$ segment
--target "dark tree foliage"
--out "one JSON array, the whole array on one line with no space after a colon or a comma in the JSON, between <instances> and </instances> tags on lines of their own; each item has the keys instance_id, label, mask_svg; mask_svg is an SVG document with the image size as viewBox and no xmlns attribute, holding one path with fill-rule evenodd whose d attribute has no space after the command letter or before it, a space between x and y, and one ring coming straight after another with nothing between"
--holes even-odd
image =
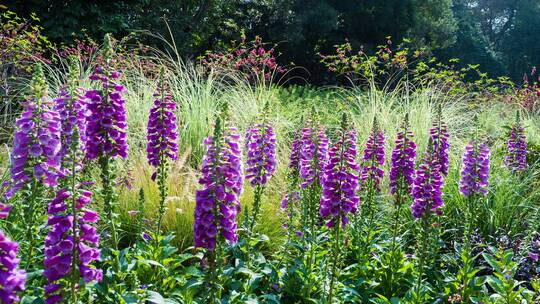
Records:
<instances>
[{"instance_id":1,"label":"dark tree foliage","mask_svg":"<svg viewBox=\"0 0 540 304\"><path fill-rule=\"evenodd\" d=\"M536 0L299 0L118 0L113 1L79 0L8 0L6 6L22 16L28 16L33 11L39 16L45 29L45 34L54 42L69 42L86 36L98 40L107 32L122 36L134 31L143 30L169 38L171 33L182 56L193 58L238 38L241 30L245 31L248 37L259 35L267 42L276 43L282 64L294 63L310 71L309 81L316 83L331 82L319 61L318 53L328 53L347 38L356 49L362 47L368 52L375 50L376 46L385 42L390 35L395 43L407 37L415 47L425 47L444 59L459 58L462 64L478 64L492 76L508 74L518 81L531 67L540 64L540 43L536 36L540 23L540 2ZM163 42L148 35L141 35L143 41L161 47L166 47ZM170 30L166 27L164 20L169 24Z\"/></svg>"}]
</instances>

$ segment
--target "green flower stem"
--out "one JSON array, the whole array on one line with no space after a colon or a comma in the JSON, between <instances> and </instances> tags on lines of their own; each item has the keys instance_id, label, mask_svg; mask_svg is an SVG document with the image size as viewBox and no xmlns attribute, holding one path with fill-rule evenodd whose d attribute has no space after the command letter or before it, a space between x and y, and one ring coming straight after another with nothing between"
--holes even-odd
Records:
<instances>
[{"instance_id":1,"label":"green flower stem","mask_svg":"<svg viewBox=\"0 0 540 304\"><path fill-rule=\"evenodd\" d=\"M426 255L429 239L430 232L430 228L429 214L425 214L422 218L422 235L420 247L418 254L419 256L419 260L418 275L415 289L416 293L416 299L415 303L419 304L423 304L421 293L421 289L422 281L424 274L424 270Z\"/></svg>"},{"instance_id":2,"label":"green flower stem","mask_svg":"<svg viewBox=\"0 0 540 304\"><path fill-rule=\"evenodd\" d=\"M99 161L101 168L102 190L102 195L104 203L104 212L105 210L107 224L109 227L111 235L111 245L113 249L118 249L118 239L117 235L115 213L116 209L115 194L113 186L114 180L114 175L113 171L111 167L111 161L109 157L105 156L100 156Z\"/></svg>"},{"instance_id":3,"label":"green flower stem","mask_svg":"<svg viewBox=\"0 0 540 304\"><path fill-rule=\"evenodd\" d=\"M339 218L338 223L335 223L334 228L334 239L335 237L334 243L333 258L333 262L331 274L331 279L329 289L328 304L331 304L333 300L334 285L335 283L340 256L340 251L339 247L340 241L340 234L341 228L340 230L341 218L340 220Z\"/></svg>"}]
</instances>

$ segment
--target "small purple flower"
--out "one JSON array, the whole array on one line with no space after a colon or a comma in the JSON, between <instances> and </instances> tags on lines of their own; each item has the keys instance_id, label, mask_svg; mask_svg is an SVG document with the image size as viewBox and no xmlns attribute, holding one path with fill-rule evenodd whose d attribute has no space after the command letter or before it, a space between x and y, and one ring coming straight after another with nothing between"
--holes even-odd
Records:
<instances>
[{"instance_id":1,"label":"small purple flower","mask_svg":"<svg viewBox=\"0 0 540 304\"><path fill-rule=\"evenodd\" d=\"M325 167L328 162L328 149L329 141L324 130L321 126L317 130L307 127L302 129L302 133L299 162L299 171L302 182L299 187L304 189L310 186L314 182L316 177L322 180L323 174L322 174Z\"/></svg>"},{"instance_id":2,"label":"small purple flower","mask_svg":"<svg viewBox=\"0 0 540 304\"><path fill-rule=\"evenodd\" d=\"M384 175L384 170L380 167L384 165L385 157L385 151L384 147L385 143L385 139L383 131L378 126L377 122L375 120L373 129L368 139L364 153L363 160L365 164L361 173L361 179L364 185L369 181L372 181L374 188L378 191L380 191L380 184Z\"/></svg>"},{"instance_id":3,"label":"small purple flower","mask_svg":"<svg viewBox=\"0 0 540 304\"><path fill-rule=\"evenodd\" d=\"M230 128L221 133L221 122L218 118L216 125L216 135L207 138L204 142L207 148L202 165L202 176L198 183L204 187L196 192L196 204L194 214L194 238L195 246L215 250L218 233L227 241L234 243L238 241L236 216L241 211L239 197L243 189L243 181L242 154L239 143L240 137L234 128Z\"/></svg>"},{"instance_id":4,"label":"small purple flower","mask_svg":"<svg viewBox=\"0 0 540 304\"><path fill-rule=\"evenodd\" d=\"M128 127L125 106L125 101L122 95L125 89L122 85L118 84L111 80L116 78L111 71L110 76L105 73L107 69L101 67L97 67L89 78L95 82L96 89L87 91L85 95L87 105L89 112L88 122L86 130L86 157L91 160L104 156L108 156L114 158L118 156L126 158L128 153L127 132Z\"/></svg>"},{"instance_id":5,"label":"small purple flower","mask_svg":"<svg viewBox=\"0 0 540 304\"><path fill-rule=\"evenodd\" d=\"M76 214L71 213L73 209L67 204L71 204L73 193L65 189L61 189L56 193L56 197L49 203L48 210L49 216L47 224L50 228L45 241L45 257L44 264L45 268L44 275L48 283L45 287L46 303L59 303L63 301L64 287L60 281L72 275L73 263L77 261L78 275L86 282L101 281L103 272L90 264L99 259L100 255L98 230L94 226L98 219L97 215L94 211L87 209L86 205L90 203L92 192L78 188L76 192Z\"/></svg>"},{"instance_id":6,"label":"small purple flower","mask_svg":"<svg viewBox=\"0 0 540 304\"><path fill-rule=\"evenodd\" d=\"M285 210L286 209L293 203L293 204L300 201L300 193L297 191L292 191L292 192L285 195L282 200L280 206L281 210Z\"/></svg>"},{"instance_id":7,"label":"small purple flower","mask_svg":"<svg viewBox=\"0 0 540 304\"><path fill-rule=\"evenodd\" d=\"M482 194L486 194L488 190L487 190L490 167L490 150L488 146L484 144L479 145L475 142L470 142L465 148L462 159L462 164L460 186L460 192L467 197L475 193Z\"/></svg>"},{"instance_id":8,"label":"small purple flower","mask_svg":"<svg viewBox=\"0 0 540 304\"><path fill-rule=\"evenodd\" d=\"M519 123L515 123L512 127L510 131L510 135L507 144L507 154L505 158L505 163L508 168L513 171L518 172L524 171L527 167L526 157L527 155L527 148L526 139L523 127Z\"/></svg>"},{"instance_id":9,"label":"small purple flower","mask_svg":"<svg viewBox=\"0 0 540 304\"><path fill-rule=\"evenodd\" d=\"M253 186L258 185L265 185L275 172L276 168L276 136L271 125L267 124L257 124L246 131L246 137L245 141L247 158L246 179L250 180L250 184Z\"/></svg>"},{"instance_id":10,"label":"small purple flower","mask_svg":"<svg viewBox=\"0 0 540 304\"><path fill-rule=\"evenodd\" d=\"M320 202L320 215L324 218L329 218L328 227L332 227L341 223L344 227L348 222L347 213L356 213L359 200L357 193L358 187L358 174L359 166L356 161L356 132L352 130L347 131L344 126L340 132L338 141L332 147L329 152L329 160L324 172L324 177L322 181L322 194Z\"/></svg>"},{"instance_id":11,"label":"small purple flower","mask_svg":"<svg viewBox=\"0 0 540 304\"><path fill-rule=\"evenodd\" d=\"M176 104L170 94L162 94L163 89L158 89L154 95L156 98L150 111L147 132L147 155L149 164L156 168L160 165L162 158L167 157L173 160L177 159L178 153L178 146L177 142L178 138L177 129L175 110L176 110Z\"/></svg>"},{"instance_id":12,"label":"small purple flower","mask_svg":"<svg viewBox=\"0 0 540 304\"><path fill-rule=\"evenodd\" d=\"M398 133L395 144L396 144L395 148L392 153L391 162L391 167L389 175L389 184L391 193L396 195L398 188L403 189L410 194L412 191L412 186L414 182L415 172L416 149L416 145L412 139L413 135L411 131L408 130L407 124L405 124L403 130Z\"/></svg>"},{"instance_id":13,"label":"small purple flower","mask_svg":"<svg viewBox=\"0 0 540 304\"><path fill-rule=\"evenodd\" d=\"M442 188L443 182L440 170L439 159L439 155L435 150L434 144L430 141L429 146L417 170L412 190L412 195L414 200L411 208L413 216L418 219L429 215L434 212L438 215L442 213L440 209L444 203L442 197Z\"/></svg>"},{"instance_id":14,"label":"small purple flower","mask_svg":"<svg viewBox=\"0 0 540 304\"><path fill-rule=\"evenodd\" d=\"M537 262L539 259L539 254L531 252L528 252L528 254L529 258L535 262Z\"/></svg>"}]
</instances>

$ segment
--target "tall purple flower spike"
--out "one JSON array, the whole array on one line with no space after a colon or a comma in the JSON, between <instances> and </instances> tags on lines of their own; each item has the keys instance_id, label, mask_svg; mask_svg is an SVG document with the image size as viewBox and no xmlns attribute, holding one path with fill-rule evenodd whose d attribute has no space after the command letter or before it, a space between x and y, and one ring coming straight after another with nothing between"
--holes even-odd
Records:
<instances>
[{"instance_id":1,"label":"tall purple flower spike","mask_svg":"<svg viewBox=\"0 0 540 304\"><path fill-rule=\"evenodd\" d=\"M87 91L85 95L88 108L90 114L88 120L86 131L87 142L86 143L86 157L91 160L104 156L126 158L128 153L127 132L128 127L125 106L125 101L121 93L126 92L124 87L114 81L120 77L119 73L115 71L109 71L102 67L96 67L94 73L89 77L96 89Z\"/></svg>"},{"instance_id":2,"label":"tall purple flower spike","mask_svg":"<svg viewBox=\"0 0 540 304\"><path fill-rule=\"evenodd\" d=\"M359 200L357 192L358 188L358 176L359 166L356 161L356 133L353 129L348 131L344 128L340 132L338 141L332 147L329 152L329 160L324 172L324 177L322 181L322 194L320 202L320 214L323 218L328 219L327 226L332 227L336 224L345 226L348 222L348 213L356 213Z\"/></svg>"},{"instance_id":3,"label":"tall purple flower spike","mask_svg":"<svg viewBox=\"0 0 540 304\"><path fill-rule=\"evenodd\" d=\"M252 186L259 185L265 185L275 172L277 163L276 160L276 136L271 125L267 124L257 124L246 131L246 140L245 140L247 159L246 177Z\"/></svg>"},{"instance_id":4,"label":"tall purple flower spike","mask_svg":"<svg viewBox=\"0 0 540 304\"><path fill-rule=\"evenodd\" d=\"M412 186L414 182L415 174L416 146L413 140L413 135L411 131L409 131L406 124L402 131L398 132L395 144L395 148L392 153L391 160L391 167L389 175L389 184L391 193L395 195L399 187L403 187L407 193L412 194Z\"/></svg>"},{"instance_id":5,"label":"tall purple flower spike","mask_svg":"<svg viewBox=\"0 0 540 304\"><path fill-rule=\"evenodd\" d=\"M462 159L461 177L459 189L462 194L467 197L473 194L487 194L488 181L490 169L490 150L488 146L484 144L479 145L475 142L470 142L465 148Z\"/></svg>"},{"instance_id":6,"label":"tall purple flower spike","mask_svg":"<svg viewBox=\"0 0 540 304\"><path fill-rule=\"evenodd\" d=\"M425 154L417 170L412 190L413 202L411 208L413 216L418 219L433 213L439 215L443 214L441 208L444 204L442 196L442 191L443 179L440 171L439 156L435 151L434 143L430 142L428 150Z\"/></svg>"},{"instance_id":7,"label":"tall purple flower spike","mask_svg":"<svg viewBox=\"0 0 540 304\"><path fill-rule=\"evenodd\" d=\"M13 146L11 158L11 188L5 193L6 198L10 198L30 181L34 178L35 179L47 186L56 186L58 177L60 170L60 151L61 147L60 132L60 118L58 112L53 109L52 102L46 97L45 80L39 78L43 77L42 74L37 74L32 81L33 86L41 87L40 92L35 93L38 95L37 100L29 100L23 103L24 110L15 123Z\"/></svg>"},{"instance_id":8,"label":"tall purple flower spike","mask_svg":"<svg viewBox=\"0 0 540 304\"><path fill-rule=\"evenodd\" d=\"M74 92L74 97L69 91L67 86L62 87L58 96L55 100L55 110L59 113L61 129L61 144L60 157L63 158L67 155L69 149L72 141L74 127L77 127L79 135L79 140L81 144L80 150L84 151L84 143L86 143L86 130L87 118L89 114L84 96L81 96L78 91Z\"/></svg>"},{"instance_id":9,"label":"tall purple flower spike","mask_svg":"<svg viewBox=\"0 0 540 304\"><path fill-rule=\"evenodd\" d=\"M8 304L14 303L20 301L16 293L25 289L26 271L18 269L20 261L17 257L18 251L18 243L9 239L0 228L0 302ZM6 205L0 201L0 219L4 219L8 216L11 206Z\"/></svg>"},{"instance_id":10,"label":"tall purple flower spike","mask_svg":"<svg viewBox=\"0 0 540 304\"><path fill-rule=\"evenodd\" d=\"M328 162L329 157L328 152L329 141L322 126L318 126L320 127L317 129L307 127L302 129L302 133L299 160L299 171L302 181L299 188L307 188L314 182L316 177L321 181L322 181L324 169Z\"/></svg>"},{"instance_id":11,"label":"tall purple flower spike","mask_svg":"<svg viewBox=\"0 0 540 304\"><path fill-rule=\"evenodd\" d=\"M430 129L430 138L433 144L435 154L437 162L440 167L440 172L443 176L447 176L448 172L449 164L448 151L450 146L449 143L449 138L448 127L445 123L441 121L440 113L438 119L433 123L433 127Z\"/></svg>"},{"instance_id":12,"label":"tall purple flower spike","mask_svg":"<svg viewBox=\"0 0 540 304\"><path fill-rule=\"evenodd\" d=\"M45 268L44 275L48 282L45 288L46 304L62 303L64 296L64 285L61 279L68 279L74 269L74 260L78 263L75 267L85 282L102 281L102 270L96 268L91 264L100 258L99 239L95 225L98 220L98 214L86 207L91 201L92 194L89 190L77 189L76 206L77 214L72 214L70 205L73 193L65 189L60 189L53 200L49 203L48 210L49 216L47 224L50 228L45 241L45 257L44 264Z\"/></svg>"},{"instance_id":13,"label":"tall purple flower spike","mask_svg":"<svg viewBox=\"0 0 540 304\"><path fill-rule=\"evenodd\" d=\"M235 128L230 128L224 133L209 137L203 142L207 147L202 166L202 176L198 182L204 189L196 191L196 204L194 214L194 241L196 247L214 250L216 246L216 240L219 234L229 242L234 243L238 241L236 216L241 211L239 197L243 189L243 181L242 154L239 143L240 137ZM219 129L220 123L219 119L215 129Z\"/></svg>"},{"instance_id":14,"label":"tall purple flower spike","mask_svg":"<svg viewBox=\"0 0 540 304\"><path fill-rule=\"evenodd\" d=\"M510 132L510 136L507 142L507 154L505 157L505 163L508 168L513 171L519 172L524 171L527 167L526 156L527 158L527 148L526 139L523 127L519 123L515 123L512 127Z\"/></svg>"},{"instance_id":15,"label":"tall purple flower spike","mask_svg":"<svg viewBox=\"0 0 540 304\"><path fill-rule=\"evenodd\" d=\"M365 164L362 170L361 175L361 179L364 184L369 180L373 181L374 186L377 191L380 191L380 184L384 175L384 170L380 167L384 165L385 157L385 139L383 131L378 127L376 121L374 127L369 137L364 151L363 160Z\"/></svg>"},{"instance_id":16,"label":"tall purple flower spike","mask_svg":"<svg viewBox=\"0 0 540 304\"><path fill-rule=\"evenodd\" d=\"M289 159L289 168L293 170L299 170L300 158L300 151L302 143L301 136L299 131L296 131L294 135L294 136L291 149L291 153Z\"/></svg>"},{"instance_id":17,"label":"tall purple flower spike","mask_svg":"<svg viewBox=\"0 0 540 304\"><path fill-rule=\"evenodd\" d=\"M178 138L176 118L175 112L176 108L176 104L170 94L162 92L162 89L158 89L153 96L156 98L150 111L147 132L147 156L149 164L154 167L157 168L162 161L161 156L169 158L173 160L177 159L178 155L178 146L177 142ZM155 175L152 176L155 180Z\"/></svg>"}]
</instances>

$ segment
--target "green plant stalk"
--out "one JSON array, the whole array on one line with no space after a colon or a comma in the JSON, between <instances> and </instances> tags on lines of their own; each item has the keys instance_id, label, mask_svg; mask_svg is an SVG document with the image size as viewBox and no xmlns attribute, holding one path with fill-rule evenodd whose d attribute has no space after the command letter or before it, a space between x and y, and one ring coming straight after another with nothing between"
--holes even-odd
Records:
<instances>
[{"instance_id":1,"label":"green plant stalk","mask_svg":"<svg viewBox=\"0 0 540 304\"><path fill-rule=\"evenodd\" d=\"M416 293L416 304L422 304L424 303L420 300L424 297L421 294L421 290L422 280L424 273L425 260L426 256L427 244L429 240L430 228L429 218L429 214L422 217L422 232L421 245L419 253L419 264L418 275L415 289Z\"/></svg>"},{"instance_id":2,"label":"green plant stalk","mask_svg":"<svg viewBox=\"0 0 540 304\"><path fill-rule=\"evenodd\" d=\"M156 230L156 238L160 235L163 218L165 214L166 210L165 202L167 197L167 193L168 191L166 183L167 175L167 165L166 161L162 152L160 152L160 163L157 174L159 191L160 198L159 203L158 220Z\"/></svg>"},{"instance_id":3,"label":"green plant stalk","mask_svg":"<svg viewBox=\"0 0 540 304\"><path fill-rule=\"evenodd\" d=\"M333 262L331 274L331 279L329 289L328 304L332 304L333 296L334 286L336 278L336 272L338 267L340 256L339 243L340 245L340 235L341 215L338 219L337 223L335 223L334 230L334 236L335 238L334 243Z\"/></svg>"},{"instance_id":4,"label":"green plant stalk","mask_svg":"<svg viewBox=\"0 0 540 304\"><path fill-rule=\"evenodd\" d=\"M103 187L102 193L104 204L104 209L106 216L107 224L109 227L111 235L111 245L113 249L118 249L118 241L116 228L115 213L116 206L114 189L113 187L114 175L111 169L110 158L107 156L101 156L99 159L101 170L102 187Z\"/></svg>"},{"instance_id":5,"label":"green plant stalk","mask_svg":"<svg viewBox=\"0 0 540 304\"><path fill-rule=\"evenodd\" d=\"M159 165L157 169L157 173L159 192L160 196L159 207L159 212L157 225L156 232L156 248L159 242L158 238L161 232L161 227L164 214L166 210L165 206L165 202L167 195L167 187L166 183L167 175L167 161L165 158L164 151L160 150L159 155ZM160 112L160 121L163 121L165 119L163 109ZM164 97L163 94L163 90L161 90L161 98L163 101Z\"/></svg>"},{"instance_id":6,"label":"green plant stalk","mask_svg":"<svg viewBox=\"0 0 540 304\"><path fill-rule=\"evenodd\" d=\"M26 240L28 243L27 255L28 254L27 258L22 260L26 260L25 270L27 271L33 263L34 251L34 239L35 237L34 232L36 219L35 218L35 210L41 210L38 205L37 199L41 199L42 189L41 185L34 179L31 185L30 195L29 199L28 204L24 211L24 215L27 227L26 230Z\"/></svg>"},{"instance_id":7,"label":"green plant stalk","mask_svg":"<svg viewBox=\"0 0 540 304\"><path fill-rule=\"evenodd\" d=\"M395 271L397 271L395 263L397 239L399 224L399 217L402 204L405 197L402 192L405 192L402 186L401 186L396 189L396 197L394 209L394 213L392 226L391 230L392 238L390 250L391 250L390 262L391 264L388 269L390 281L389 279L389 286L390 290L388 292L390 296L393 296L393 283ZM399 185L404 185L404 180L403 176L399 176Z\"/></svg>"},{"instance_id":8,"label":"green plant stalk","mask_svg":"<svg viewBox=\"0 0 540 304\"><path fill-rule=\"evenodd\" d=\"M250 236L252 234L258 218L260 211L260 207L265 186L258 184L255 187L254 194L254 198L252 214L250 221L249 228L249 232Z\"/></svg>"},{"instance_id":9,"label":"green plant stalk","mask_svg":"<svg viewBox=\"0 0 540 304\"><path fill-rule=\"evenodd\" d=\"M71 288L71 302L75 304L77 303L77 285L79 281L79 275L78 266L79 254L78 250L79 236L77 232L77 228L79 225L79 221L77 209L77 195L76 197L77 190L76 185L77 187L76 164L76 148L75 144L79 141L76 134L73 139L71 150L71 180L70 178L72 198L71 203L71 209L73 216L72 232L73 242L74 245L72 251Z\"/></svg>"}]
</instances>

